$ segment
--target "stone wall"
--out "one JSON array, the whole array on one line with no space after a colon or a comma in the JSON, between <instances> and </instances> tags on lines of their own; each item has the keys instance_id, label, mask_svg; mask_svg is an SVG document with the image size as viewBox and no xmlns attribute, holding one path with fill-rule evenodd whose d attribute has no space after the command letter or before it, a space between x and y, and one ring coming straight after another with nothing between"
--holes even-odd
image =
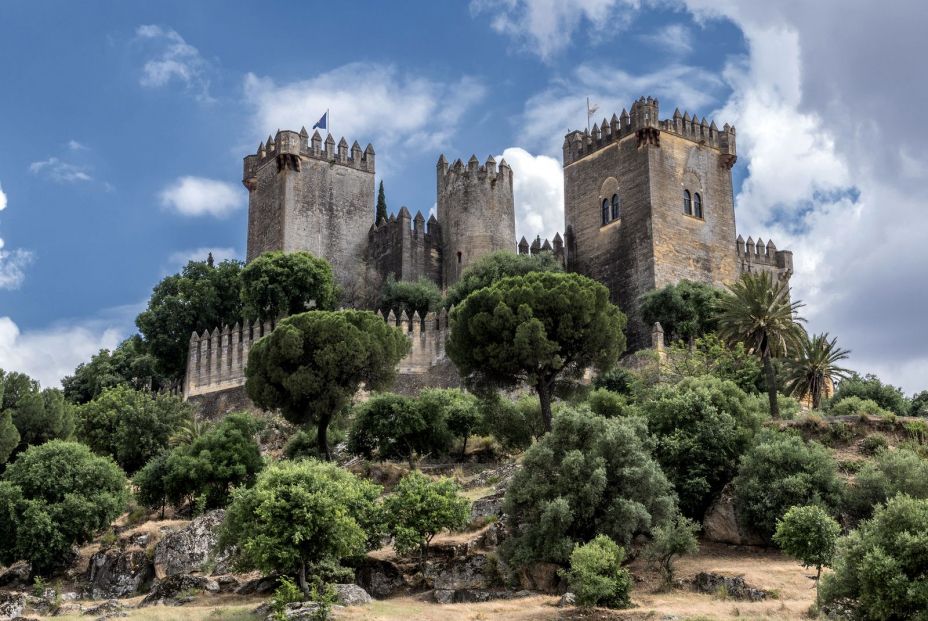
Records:
<instances>
[{"instance_id":1,"label":"stone wall","mask_svg":"<svg viewBox=\"0 0 928 621\"><path fill-rule=\"evenodd\" d=\"M736 243L736 260L741 273L754 273L766 271L772 274L775 278L788 280L793 272L793 259L792 252L787 250L779 251L770 239L765 245L759 237L756 243L750 236L746 243L739 234Z\"/></svg>"},{"instance_id":2,"label":"stone wall","mask_svg":"<svg viewBox=\"0 0 928 621\"><path fill-rule=\"evenodd\" d=\"M377 271L385 278L393 273L397 281L413 281L423 278L427 278L442 288L441 235L440 228L435 217L431 216L427 224L420 211L412 219L406 207L402 207L397 215L392 215L386 220L382 220L371 227L368 237L367 255L369 264L376 267Z\"/></svg>"}]
</instances>

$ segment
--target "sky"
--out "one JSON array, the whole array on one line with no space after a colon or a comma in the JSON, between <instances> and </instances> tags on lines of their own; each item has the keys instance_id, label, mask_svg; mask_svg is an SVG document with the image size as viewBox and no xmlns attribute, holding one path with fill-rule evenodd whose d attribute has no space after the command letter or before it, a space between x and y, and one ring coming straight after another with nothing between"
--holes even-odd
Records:
<instances>
[{"instance_id":1,"label":"sky","mask_svg":"<svg viewBox=\"0 0 928 621\"><path fill-rule=\"evenodd\" d=\"M52 386L102 347L111 348L135 330L133 322L156 283L191 259L244 257L248 198L241 184L242 158L278 129L309 127L328 109L334 138L374 144L390 210L430 211L434 205L436 159L505 157L513 169L518 237L550 236L564 228L561 145L567 129L585 128L587 96L607 118L641 96L657 96L665 119L678 107L737 127L739 158L734 170L737 231L794 251L793 293L812 332L827 331L853 352L848 366L901 386L909 393L928 388L928 191L928 125L921 114L928 90L919 65L927 53L928 2L910 0L879 3L861 0L504 0L371 2L106 1L2 0L0 15L0 368L25 372Z\"/></svg>"}]
</instances>

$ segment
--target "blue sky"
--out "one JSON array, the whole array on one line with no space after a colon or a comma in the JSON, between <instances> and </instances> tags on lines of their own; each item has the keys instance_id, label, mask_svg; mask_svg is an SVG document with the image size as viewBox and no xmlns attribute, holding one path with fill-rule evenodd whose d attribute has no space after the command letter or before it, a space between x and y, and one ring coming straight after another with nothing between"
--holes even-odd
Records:
<instances>
[{"instance_id":1,"label":"blue sky","mask_svg":"<svg viewBox=\"0 0 928 621\"><path fill-rule=\"evenodd\" d=\"M659 96L665 117L677 106L738 125L740 158L735 170L739 229L796 251L798 293L809 302L809 319L861 354L859 362L914 390L928 369L923 328L903 334L871 327L896 313L899 324L914 318L894 304L895 288L876 295L860 279L887 289L886 271L896 257L860 255L880 244L904 243L913 230L879 229L867 221L887 199L916 211L921 200L910 184L928 160L917 136L885 146L891 153L876 153L865 147L907 120L904 75L882 68L870 95L861 97L853 68L874 61L862 56L870 45L881 54L923 51L914 26L925 12L915 1L899 13L897 24L861 3L780 3L608 0L476 0L472 2L106 2L5 1L0 6L0 241L0 367L26 370L50 384L100 346L111 346L132 330L132 319L156 282L191 257L244 255L247 196L240 183L241 159L277 128L309 127L329 107L335 136L374 144L391 211L402 205L427 213L435 202L434 164L440 152L456 157L505 155L515 170L519 235L551 235L563 225L559 148L566 128L585 126L585 97L601 106L597 116L609 116L642 94ZM821 236L842 227L851 249L823 247ZM866 45L847 36L855 21L877 31ZM889 110L893 119L862 125L860 116ZM834 9L841 5L848 28L834 28ZM864 259L857 278L848 280L846 267ZM880 170L894 161L895 181ZM906 278L925 284L917 269Z\"/></svg>"}]
</instances>

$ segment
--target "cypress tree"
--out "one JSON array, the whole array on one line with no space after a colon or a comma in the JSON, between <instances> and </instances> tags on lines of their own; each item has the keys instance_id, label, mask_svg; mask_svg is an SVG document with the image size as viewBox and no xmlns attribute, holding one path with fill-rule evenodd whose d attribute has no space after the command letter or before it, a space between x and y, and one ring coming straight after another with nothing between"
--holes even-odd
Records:
<instances>
[{"instance_id":1,"label":"cypress tree","mask_svg":"<svg viewBox=\"0 0 928 621\"><path fill-rule=\"evenodd\" d=\"M376 209L375 223L379 223L383 220L387 220L387 208L383 182L381 179L379 186Z\"/></svg>"}]
</instances>

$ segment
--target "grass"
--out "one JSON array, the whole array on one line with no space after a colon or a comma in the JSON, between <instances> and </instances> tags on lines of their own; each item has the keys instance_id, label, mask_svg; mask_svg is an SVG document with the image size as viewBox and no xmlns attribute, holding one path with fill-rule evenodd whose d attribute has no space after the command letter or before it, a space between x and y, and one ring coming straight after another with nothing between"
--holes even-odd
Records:
<instances>
[{"instance_id":1,"label":"grass","mask_svg":"<svg viewBox=\"0 0 928 621\"><path fill-rule=\"evenodd\" d=\"M156 606L126 610L128 620L135 621L253 621L261 618L253 613L258 603L220 606L198 606L194 604L178 607ZM88 617L79 614L58 616L54 619L66 621L86 621Z\"/></svg>"}]
</instances>

